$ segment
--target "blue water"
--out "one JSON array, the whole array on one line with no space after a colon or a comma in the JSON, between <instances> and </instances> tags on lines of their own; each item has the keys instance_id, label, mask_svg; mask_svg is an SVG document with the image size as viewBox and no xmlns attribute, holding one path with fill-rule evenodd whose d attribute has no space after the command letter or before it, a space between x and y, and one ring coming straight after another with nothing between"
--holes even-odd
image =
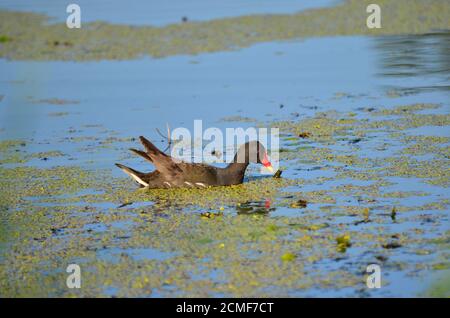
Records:
<instances>
[{"instance_id":1,"label":"blue water","mask_svg":"<svg viewBox=\"0 0 450 318\"><path fill-rule=\"evenodd\" d=\"M441 108L430 112L447 113L450 109L448 63L449 34L434 34L425 36L379 37L338 37L259 44L238 51L154 59L149 57L128 61L76 62L25 62L0 60L0 95L4 96L0 103L0 139L28 139L32 141L26 145L28 152L59 150L67 156L53 158L49 161L33 160L29 164L44 167L56 165L77 165L83 168L111 168L114 176L124 175L112 165L125 158L128 165L147 171L150 167L138 158L125 156L127 147L136 146L136 142L118 142L103 151L95 151L105 137L134 137L145 135L162 148L164 143L154 128L164 129L167 122L172 128L182 126L192 130L194 119L203 119L203 127L247 127L254 123L220 121L222 117L239 115L267 122L279 119L293 119L293 113L298 113L297 120L326 110L356 111L362 107L392 107L420 102L442 104ZM404 206L413 206L448 197L446 189L425 184L423 180L407 178L390 178L397 183L385 191L423 191L431 193L429 198L413 197L400 200ZM389 279L393 282L388 289L372 292L371 296L398 295L416 295L432 279L428 276L420 281L406 276L402 271L388 270ZM103 251L101 257L108 259L124 253L134 258L164 259L171 256L151 249ZM286 170L282 176L310 179L334 174L316 169L309 164L299 164ZM415 218L430 211L420 211L398 216L399 222L386 224L386 232L400 232L420 224ZM354 290L322 290L299 291L296 296L319 296L352 295ZM363 264L372 257L353 247L347 255L348 268ZM450 136L446 126L411 129L408 133ZM388 135L369 138L363 142L369 156L376 155L373 148L389 139ZM326 189L346 183L359 184L354 180L329 181L326 185L304 185L303 191ZM52 105L34 101L55 98L78 101L78 104ZM155 24L164 24L179 21L178 12L172 12L170 16L161 15ZM394 251L392 257L415 262L423 257ZM132 23L126 18L134 14L128 13L120 17L105 17L107 21ZM98 140L72 143L70 137L98 136ZM271 212L271 216L289 215L294 209L278 208ZM324 264L316 264L313 271L342 265L331 261ZM265 202L255 202L250 207L256 211L264 210ZM350 200L356 205L355 198L342 196L337 204ZM355 220L344 216L334 222L348 223ZM438 231L448 230L448 224L442 223ZM214 9L208 17L199 15L198 19L213 18ZM68 112L62 116L48 116L56 112ZM100 232L107 229L93 226L91 230ZM233 15L244 14L233 9ZM12 6L12 2L5 2L1 4ZM366 229L363 223L358 229ZM401 149L394 146L390 151ZM124 227L128 224L115 224ZM228 14L217 9L223 15Z\"/></svg>"},{"instance_id":2,"label":"blue water","mask_svg":"<svg viewBox=\"0 0 450 318\"><path fill-rule=\"evenodd\" d=\"M81 0L71 1L49 0L1 0L0 9L19 11L29 11L46 14L52 18L52 22L64 22L67 18L66 8L68 4L73 3L80 5L82 22L103 21L120 24L145 25L161 26L181 22L183 17L187 17L189 21L203 21L221 18L241 16L255 14L289 14L308 9L329 6L341 1L335 0L228 0L224 1L218 0L168 0L164 1L152 0L128 0L125 5L124 1L102 0ZM126 4L126 10L123 9Z\"/></svg>"}]
</instances>

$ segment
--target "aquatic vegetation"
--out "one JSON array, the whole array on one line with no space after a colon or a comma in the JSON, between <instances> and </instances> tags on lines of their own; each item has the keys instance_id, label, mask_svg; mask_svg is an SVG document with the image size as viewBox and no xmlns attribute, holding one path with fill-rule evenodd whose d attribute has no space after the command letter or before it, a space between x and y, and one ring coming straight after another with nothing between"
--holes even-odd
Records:
<instances>
[{"instance_id":1,"label":"aquatic vegetation","mask_svg":"<svg viewBox=\"0 0 450 318\"><path fill-rule=\"evenodd\" d=\"M295 254L288 252L284 254L281 257L282 260L288 262L288 261L292 261L296 259L296 258Z\"/></svg>"},{"instance_id":2,"label":"aquatic vegetation","mask_svg":"<svg viewBox=\"0 0 450 318\"><path fill-rule=\"evenodd\" d=\"M4 43L12 41L12 38L11 38L6 35L0 35L0 43Z\"/></svg>"},{"instance_id":3,"label":"aquatic vegetation","mask_svg":"<svg viewBox=\"0 0 450 318\"><path fill-rule=\"evenodd\" d=\"M378 110L373 111L372 110L371 115L376 116L387 116L391 115L402 116L413 114L419 111L425 110L436 109L440 107L440 105L434 104L421 103L417 103L417 104L406 105L402 105L392 108L386 108Z\"/></svg>"},{"instance_id":4,"label":"aquatic vegetation","mask_svg":"<svg viewBox=\"0 0 450 318\"><path fill-rule=\"evenodd\" d=\"M21 149L22 148L26 146L26 142L19 140L2 140L4 141L0 141L0 152L1 156L0 160L0 164L11 163L23 162L25 161L20 153Z\"/></svg>"},{"instance_id":5,"label":"aquatic vegetation","mask_svg":"<svg viewBox=\"0 0 450 318\"><path fill-rule=\"evenodd\" d=\"M67 128L67 135L48 136L43 140L0 140L0 296L110 297L114 296L169 297L241 297L338 295L343 296L378 296L378 291L365 289L367 264L380 264L388 279L383 279L384 295L397 296L388 285L400 276L414 279L439 274L445 278L430 290L431 295L448 295L448 263L450 236L448 229L449 137L419 133L429 128L449 128L448 104L417 103L391 107L411 91L392 89L386 94L395 99L383 109L375 96L358 105L362 95L351 92L337 92L327 103L353 103L360 107L348 112L327 111L305 118L300 109L290 110L297 96L289 96L274 105L276 114L267 114L268 122L260 122L245 115L223 117L222 121L240 122L280 128L282 174L276 178L248 175L245 184L226 188L139 190L129 178L117 177L103 160L108 156L129 158L125 150L135 140L94 122ZM139 58L144 55L155 57L237 50L259 43L302 39L316 36L419 34L449 30L450 4L446 1L379 0L383 13L383 29L369 30L365 25L367 1L351 0L334 6L289 15L251 16L157 27L137 27L96 22L83 24L82 29L72 32L62 23L54 24L44 15L0 11L0 57L15 60L119 60ZM74 113L62 106L79 101L56 98L30 99L27 106L34 109L51 108L49 121L69 121ZM82 271L82 290L71 290L66 287L66 266L71 263L80 264ZM281 59L290 52L274 52ZM200 58L190 58L192 64L202 63ZM88 154L80 160L73 154ZM307 106L313 112L318 106Z\"/></svg>"},{"instance_id":6,"label":"aquatic vegetation","mask_svg":"<svg viewBox=\"0 0 450 318\"><path fill-rule=\"evenodd\" d=\"M447 224L449 200L430 191L397 188L396 178L407 178L446 190L449 180L448 159L442 151L449 143L449 137L415 135L407 132L404 119L414 117L415 125L448 125L444 117L422 112L443 110L432 104L423 104L351 114L334 112L317 113L315 117L274 123L280 127L282 145L289 151L281 153L286 172L317 167L330 175L311 178L302 173L297 177L253 178L238 186L201 189L138 190L128 178L111 177L111 170L87 169L72 165L39 167L29 166L28 161L39 158L65 155L58 151L29 152L28 144L34 141L8 140L0 142L2 157L0 169L0 296L204 296L277 296L314 295L316 291L349 288L349 295L361 295L366 264L382 263L384 272L417 275L433 272L445 272L448 268L449 234ZM67 140L76 145L95 141L95 147L131 142L131 138L112 136L108 132L94 137L75 135ZM70 262L82 266L83 289L67 290L65 269ZM385 151L377 150L377 138L390 137ZM308 138L298 137L297 131L312 133ZM379 156L367 156L368 149L374 150ZM437 287L436 292L447 294L448 289ZM420 159L425 153L433 159ZM354 144L356 134L360 140Z\"/></svg>"},{"instance_id":7,"label":"aquatic vegetation","mask_svg":"<svg viewBox=\"0 0 450 318\"><path fill-rule=\"evenodd\" d=\"M439 279L422 295L426 297L439 298L446 298L450 297L450 272L446 271L443 275L439 275Z\"/></svg>"},{"instance_id":8,"label":"aquatic vegetation","mask_svg":"<svg viewBox=\"0 0 450 318\"><path fill-rule=\"evenodd\" d=\"M14 164L25 163L29 161L34 158L38 158L42 160L47 160L53 157L60 157L65 155L59 151L51 151L32 153L27 153L25 149L27 145L25 141L15 140L0 141L0 151L1 155L0 164Z\"/></svg>"},{"instance_id":9,"label":"aquatic vegetation","mask_svg":"<svg viewBox=\"0 0 450 318\"><path fill-rule=\"evenodd\" d=\"M33 103L38 104L42 104L59 105L78 104L79 102L80 101L62 99L58 98L50 98L46 99L32 100Z\"/></svg>"},{"instance_id":10,"label":"aquatic vegetation","mask_svg":"<svg viewBox=\"0 0 450 318\"><path fill-rule=\"evenodd\" d=\"M50 112L49 114L48 112L48 116L53 117L60 117L69 115L69 112Z\"/></svg>"},{"instance_id":11,"label":"aquatic vegetation","mask_svg":"<svg viewBox=\"0 0 450 318\"><path fill-rule=\"evenodd\" d=\"M246 117L238 116L234 115L236 116L230 116L221 118L220 120L226 122L230 121L233 122L256 122L256 120L252 118Z\"/></svg>"},{"instance_id":12,"label":"aquatic vegetation","mask_svg":"<svg viewBox=\"0 0 450 318\"><path fill-rule=\"evenodd\" d=\"M350 235L346 234L336 238L337 246L337 250L342 253L346 251L348 247L349 247L353 244L351 244Z\"/></svg>"},{"instance_id":13,"label":"aquatic vegetation","mask_svg":"<svg viewBox=\"0 0 450 318\"><path fill-rule=\"evenodd\" d=\"M367 16L365 7L372 2L366 0L348 0L333 7L314 9L290 15L256 15L222 19L203 22L190 22L170 25L163 27L142 27L95 22L83 24L82 28L74 32L63 23L54 24L48 23L48 17L38 14L0 11L0 34L8 34L0 37L0 57L21 60L91 60L110 59L114 60L133 59L145 55L156 57L163 57L184 54L194 55L201 53L234 50L258 43L285 40L341 35L381 35L404 34L423 34L438 30L448 30L450 26L449 18L450 8L448 1L442 0L380 0L376 3L383 8L383 23L381 29L368 29L365 24Z\"/></svg>"}]
</instances>

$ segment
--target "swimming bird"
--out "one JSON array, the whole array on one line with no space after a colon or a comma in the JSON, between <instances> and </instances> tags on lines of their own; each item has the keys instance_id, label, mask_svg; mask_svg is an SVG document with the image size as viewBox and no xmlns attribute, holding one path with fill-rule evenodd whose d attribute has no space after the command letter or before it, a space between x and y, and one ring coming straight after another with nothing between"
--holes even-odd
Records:
<instances>
[{"instance_id":1,"label":"swimming bird","mask_svg":"<svg viewBox=\"0 0 450 318\"><path fill-rule=\"evenodd\" d=\"M263 165L271 171L273 170L265 148L259 141L251 141L241 145L234 158L233 162L229 163L226 167L222 168L200 163L189 163L177 160L166 154L160 150L148 140L142 136L138 137L146 150L129 149L134 153L144 158L155 166L155 171L148 173L141 172L116 162L116 166L134 179L141 187L150 188L205 188L211 186L223 186L241 184L244 179L244 175L249 163L258 163Z\"/></svg>"}]
</instances>

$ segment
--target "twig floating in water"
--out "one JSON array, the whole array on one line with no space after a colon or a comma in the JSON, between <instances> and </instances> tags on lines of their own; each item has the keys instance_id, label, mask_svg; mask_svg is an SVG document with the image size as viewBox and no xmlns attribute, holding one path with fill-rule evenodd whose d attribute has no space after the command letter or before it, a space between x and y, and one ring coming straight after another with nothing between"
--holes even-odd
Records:
<instances>
[{"instance_id":1,"label":"twig floating in water","mask_svg":"<svg viewBox=\"0 0 450 318\"><path fill-rule=\"evenodd\" d=\"M282 171L281 170L277 170L275 174L274 173L273 178L280 178L282 173Z\"/></svg>"}]
</instances>

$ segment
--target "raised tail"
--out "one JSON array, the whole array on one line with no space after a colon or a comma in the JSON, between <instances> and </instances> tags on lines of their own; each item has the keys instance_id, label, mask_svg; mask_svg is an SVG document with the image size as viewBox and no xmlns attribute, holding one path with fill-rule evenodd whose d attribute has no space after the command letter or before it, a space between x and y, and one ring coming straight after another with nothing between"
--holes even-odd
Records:
<instances>
[{"instance_id":1,"label":"raised tail","mask_svg":"<svg viewBox=\"0 0 450 318\"><path fill-rule=\"evenodd\" d=\"M148 140L145 137L141 136L139 138L145 149L147 154L157 170L162 174L167 181L170 181L175 178L182 173L182 169L175 163L171 157L160 150Z\"/></svg>"},{"instance_id":2,"label":"raised tail","mask_svg":"<svg viewBox=\"0 0 450 318\"><path fill-rule=\"evenodd\" d=\"M143 136L140 136L139 138L145 149L147 153L151 158L155 156L162 156L167 157L167 155L156 147L156 146Z\"/></svg>"},{"instance_id":3,"label":"raised tail","mask_svg":"<svg viewBox=\"0 0 450 318\"><path fill-rule=\"evenodd\" d=\"M132 177L135 181L142 185L142 186L147 187L149 184L142 179L144 175L144 173L140 172L128 167L118 163L114 164L128 175Z\"/></svg>"}]
</instances>

